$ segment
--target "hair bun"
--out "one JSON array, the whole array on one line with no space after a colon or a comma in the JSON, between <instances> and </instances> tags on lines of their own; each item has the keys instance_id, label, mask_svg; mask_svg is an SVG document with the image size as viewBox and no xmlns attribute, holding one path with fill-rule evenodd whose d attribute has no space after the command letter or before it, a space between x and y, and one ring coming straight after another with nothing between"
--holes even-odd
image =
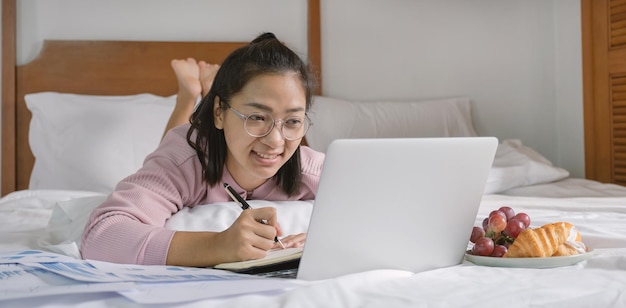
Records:
<instances>
[{"instance_id":1,"label":"hair bun","mask_svg":"<svg viewBox=\"0 0 626 308\"><path fill-rule=\"evenodd\" d=\"M277 38L273 33L269 32L265 32L257 37L251 42L252 44L257 43L268 40L277 40Z\"/></svg>"}]
</instances>

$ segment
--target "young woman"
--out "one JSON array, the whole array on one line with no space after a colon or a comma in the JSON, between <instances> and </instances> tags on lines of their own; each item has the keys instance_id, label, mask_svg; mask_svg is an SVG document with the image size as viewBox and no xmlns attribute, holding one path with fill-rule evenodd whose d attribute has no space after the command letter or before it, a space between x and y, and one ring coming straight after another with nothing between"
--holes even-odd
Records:
<instances>
[{"instance_id":1,"label":"young woman","mask_svg":"<svg viewBox=\"0 0 626 308\"><path fill-rule=\"evenodd\" d=\"M283 236L277 221L275 209L270 207L245 210L228 229L221 232L183 232L163 228L167 219L184 207L231 200L222 184L229 183L244 199L283 200L313 200L318 186L324 155L300 144L310 125L306 112L310 109L315 80L304 62L271 33L265 33L227 57L218 70L210 90L193 113L190 124L180 125L168 131L158 148L147 157L142 168L119 183L113 193L92 214L84 230L81 247L82 258L122 263L145 264L162 264L206 267L221 263L260 258L266 255L267 250L278 247L273 238ZM306 234L297 234L280 238L285 247L297 247L304 244Z\"/></svg>"}]
</instances>

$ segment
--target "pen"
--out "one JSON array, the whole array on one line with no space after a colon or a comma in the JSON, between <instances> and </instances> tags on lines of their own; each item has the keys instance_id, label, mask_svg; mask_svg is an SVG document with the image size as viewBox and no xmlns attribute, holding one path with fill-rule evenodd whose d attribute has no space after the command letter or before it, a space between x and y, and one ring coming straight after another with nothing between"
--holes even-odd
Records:
<instances>
[{"instance_id":1,"label":"pen","mask_svg":"<svg viewBox=\"0 0 626 308\"><path fill-rule=\"evenodd\" d=\"M249 204L227 183L224 183L224 187L226 191L232 199L240 205L243 210L245 210L251 208ZM274 241L279 243L283 250L285 247L283 243L276 237L275 236ZM262 220L261 223L265 223Z\"/></svg>"}]
</instances>

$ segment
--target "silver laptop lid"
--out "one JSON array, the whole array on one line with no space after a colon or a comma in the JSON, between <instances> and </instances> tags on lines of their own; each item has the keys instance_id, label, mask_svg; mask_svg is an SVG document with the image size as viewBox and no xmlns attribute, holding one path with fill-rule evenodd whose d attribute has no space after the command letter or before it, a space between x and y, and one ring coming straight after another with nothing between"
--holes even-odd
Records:
<instances>
[{"instance_id":1,"label":"silver laptop lid","mask_svg":"<svg viewBox=\"0 0 626 308\"><path fill-rule=\"evenodd\" d=\"M466 137L456 138L343 139L334 141L329 145L307 235L307 239L298 272L298 279L313 280L331 278L351 273L379 269L396 269L417 272L459 264L463 258L493 160L498 143L497 139L492 137Z\"/></svg>"}]
</instances>

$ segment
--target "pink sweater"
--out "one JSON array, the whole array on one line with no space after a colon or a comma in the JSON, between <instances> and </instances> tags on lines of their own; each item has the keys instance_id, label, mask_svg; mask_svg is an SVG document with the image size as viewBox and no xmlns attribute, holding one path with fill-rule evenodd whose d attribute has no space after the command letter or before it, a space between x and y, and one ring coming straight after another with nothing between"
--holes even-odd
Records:
<instances>
[{"instance_id":1,"label":"pink sweater","mask_svg":"<svg viewBox=\"0 0 626 308\"><path fill-rule=\"evenodd\" d=\"M156 150L145 159L143 167L134 174L122 180L107 200L93 211L85 227L81 244L82 258L130 264L163 265L166 261L169 245L175 231L164 228L166 220L184 207L217 202L231 201L223 186L226 181L246 199L258 199L274 201L297 200L314 200L318 185L324 158L324 154L302 146L301 151L302 184L300 192L296 196L289 197L278 188L273 181L267 181L249 195L234 181L230 173L225 168L221 182L211 188L202 178L201 167L195 151L187 144L186 135L189 123L172 129L167 135Z\"/></svg>"}]
</instances>

